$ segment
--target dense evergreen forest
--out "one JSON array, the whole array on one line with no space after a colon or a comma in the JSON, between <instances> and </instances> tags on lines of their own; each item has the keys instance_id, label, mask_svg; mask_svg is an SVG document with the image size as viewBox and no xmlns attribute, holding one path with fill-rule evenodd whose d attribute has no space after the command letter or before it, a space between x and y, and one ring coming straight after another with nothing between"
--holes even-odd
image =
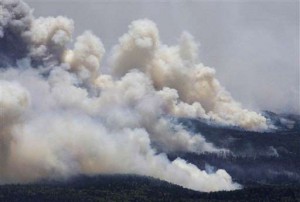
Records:
<instances>
[{"instance_id":1,"label":"dense evergreen forest","mask_svg":"<svg viewBox=\"0 0 300 202\"><path fill-rule=\"evenodd\" d=\"M190 190L158 180L152 178L129 175L102 175L91 177L82 176L63 182L47 182L35 184L19 185L6 185L0 187L0 201L14 201L19 202L34 201L38 202L43 201L59 201L63 202L74 201L101 201L105 202L110 201L179 201L185 202L194 201L251 201L255 202L260 201L276 201L292 202L300 201L300 186L261 186L249 187L241 190L226 192L202 193Z\"/></svg>"},{"instance_id":2,"label":"dense evergreen forest","mask_svg":"<svg viewBox=\"0 0 300 202\"><path fill-rule=\"evenodd\" d=\"M281 185L292 184L296 186L300 186L300 116L288 114L277 114L270 112L264 112L264 116L274 125L274 129L264 132L246 131L239 128L235 128L217 125L197 119L178 119L178 123L182 125L195 134L200 133L205 137L208 142L211 142L218 147L227 149L229 152L219 153L207 153L199 154L183 152L169 153L168 155L171 160L180 157L195 165L201 169L204 169L212 172L217 169L225 169L232 177L236 181L245 186L262 185L268 184L271 185Z\"/></svg>"}]
</instances>

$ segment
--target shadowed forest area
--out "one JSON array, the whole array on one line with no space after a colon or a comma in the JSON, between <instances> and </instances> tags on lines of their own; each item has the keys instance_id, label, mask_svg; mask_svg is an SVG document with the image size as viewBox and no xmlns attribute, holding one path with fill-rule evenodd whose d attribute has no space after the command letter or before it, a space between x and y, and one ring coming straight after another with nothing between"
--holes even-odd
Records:
<instances>
[{"instance_id":1,"label":"shadowed forest area","mask_svg":"<svg viewBox=\"0 0 300 202\"><path fill-rule=\"evenodd\" d=\"M151 178L131 175L99 175L101 176L90 177L82 176L63 182L51 182L27 185L6 185L0 187L0 201L58 201L62 202L69 201L151 201L210 201L251 201L255 202L260 201L274 201L295 202L300 200L300 186L258 186L235 191L208 193L202 193L190 190L162 181Z\"/></svg>"}]
</instances>

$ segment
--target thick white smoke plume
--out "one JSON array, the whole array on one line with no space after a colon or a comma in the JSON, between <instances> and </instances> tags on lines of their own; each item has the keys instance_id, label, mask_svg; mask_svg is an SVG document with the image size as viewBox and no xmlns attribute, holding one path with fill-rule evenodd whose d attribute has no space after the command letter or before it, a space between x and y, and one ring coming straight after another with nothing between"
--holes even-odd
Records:
<instances>
[{"instance_id":1,"label":"thick white smoke plume","mask_svg":"<svg viewBox=\"0 0 300 202\"><path fill-rule=\"evenodd\" d=\"M9 58L9 60L0 63L7 68L0 69L0 120L0 183L31 182L36 180L54 178L64 178L80 174L123 173L137 174L151 176L195 190L206 191L231 190L239 188L226 171L220 169L214 173L208 173L179 158L170 162L165 153L172 151L205 152L224 152L223 148L217 148L203 138L200 134L192 135L181 126L173 124L172 119L179 117L197 117L232 126L236 126L251 130L262 130L267 129L266 119L258 113L243 109L217 81L214 69L205 66L198 61L197 45L189 33L183 33L178 46L167 47L160 41L157 26L147 19L132 22L127 33L121 37L119 45L114 47L110 58L111 74L100 74L100 66L105 50L100 39L90 32L86 32L77 38L73 49L67 49L67 43L72 41L73 21L63 17L33 18L27 5L17 0L1 0L0 5L0 59ZM22 40L22 54L15 54L12 59L11 51L1 48L15 45L12 36ZM13 31L18 34L10 35Z\"/></svg>"},{"instance_id":2,"label":"thick white smoke plume","mask_svg":"<svg viewBox=\"0 0 300 202\"><path fill-rule=\"evenodd\" d=\"M254 112L243 109L222 87L215 77L215 70L197 62L197 46L192 36L187 33L183 33L178 46L169 47L160 43L158 35L158 30L155 24L148 20L139 20L132 23L129 27L129 32L120 38L120 45L116 46L113 52L112 61L113 75L120 77L124 76L130 69L137 69L145 73L151 80L155 89L159 91L166 102L166 111L176 116L200 117L212 119L218 122L242 127L246 129L255 130L267 129L266 119L262 116Z\"/></svg>"}]
</instances>

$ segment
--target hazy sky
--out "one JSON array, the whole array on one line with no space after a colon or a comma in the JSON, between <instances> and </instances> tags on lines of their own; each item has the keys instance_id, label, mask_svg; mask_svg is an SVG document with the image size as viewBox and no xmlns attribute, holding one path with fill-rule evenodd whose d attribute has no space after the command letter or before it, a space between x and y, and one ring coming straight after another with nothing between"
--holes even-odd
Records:
<instances>
[{"instance_id":1,"label":"hazy sky","mask_svg":"<svg viewBox=\"0 0 300 202\"><path fill-rule=\"evenodd\" d=\"M62 15L74 19L76 28L75 36L87 29L91 30L100 37L108 52L113 45L117 43L120 36L127 31L127 26L133 20L144 18L152 19L159 28L162 41L170 45L175 44L182 31L186 30L190 32L200 44L200 58L203 63L216 69L218 78L225 87L230 91L233 96L247 107L257 109L267 109L277 111L287 111L300 112L299 91L299 1L234 1L199 1L168 1L164 0L156 1L139 1L80 0L24 0L35 9L35 16L53 16Z\"/></svg>"}]
</instances>

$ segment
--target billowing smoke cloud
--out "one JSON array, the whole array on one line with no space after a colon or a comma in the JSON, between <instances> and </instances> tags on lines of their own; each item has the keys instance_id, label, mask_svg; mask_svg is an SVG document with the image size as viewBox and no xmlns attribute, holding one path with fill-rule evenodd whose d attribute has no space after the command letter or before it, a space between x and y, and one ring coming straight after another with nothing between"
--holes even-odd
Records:
<instances>
[{"instance_id":1,"label":"billowing smoke cloud","mask_svg":"<svg viewBox=\"0 0 300 202\"><path fill-rule=\"evenodd\" d=\"M113 74L120 77L125 75L131 69L137 69L143 72L151 78L155 89L161 90L161 95L168 100L169 105L165 108L174 115L181 116L210 118L219 122L242 127L247 129L258 130L267 128L266 119L257 113L246 110L241 107L220 84L215 77L215 70L200 63L197 63L197 46L192 36L187 33L183 33L179 46L169 47L160 43L158 35L158 30L153 22L146 20L139 20L132 23L129 27L129 32L120 38L120 44L114 50L112 58L112 62Z\"/></svg>"},{"instance_id":2,"label":"billowing smoke cloud","mask_svg":"<svg viewBox=\"0 0 300 202\"><path fill-rule=\"evenodd\" d=\"M51 17L45 18L42 17L34 20L31 27L29 34L30 48L30 55L33 60L37 66L42 64L48 66L52 65L56 65L59 63L64 50L67 43L70 42L73 29L73 21L68 19L60 16L55 18Z\"/></svg>"},{"instance_id":3,"label":"billowing smoke cloud","mask_svg":"<svg viewBox=\"0 0 300 202\"><path fill-rule=\"evenodd\" d=\"M73 21L63 17L33 18L28 7L20 1L1 1L0 25L2 55L11 59L1 66L11 66L11 68L2 68L0 74L0 102L1 106L0 147L0 183L29 182L42 179L63 178L81 174L116 173L130 173L151 176L195 190L206 191L229 190L240 188L239 184L233 182L228 173L221 169L213 173L204 171L180 158L170 161L165 153L172 151L185 151L198 153L207 152L226 152L226 150L216 147L199 134L191 134L180 125L175 125L173 119L177 117L197 117L232 126L236 126L251 130L264 130L268 128L265 118L257 113L243 109L220 84L214 76L215 70L205 66L198 61L197 45L189 33L183 33L178 46L167 47L160 41L158 29L154 23L145 19L132 22L127 33L121 37L119 45L114 47L110 58L111 74L100 74L100 65L105 51L101 41L92 32L86 32L77 38L73 49L68 49L67 45L72 39ZM9 47L15 38L25 40L20 48L23 53L15 57L10 56L16 50L7 50L3 47ZM19 26L24 27L17 32Z\"/></svg>"},{"instance_id":4,"label":"billowing smoke cloud","mask_svg":"<svg viewBox=\"0 0 300 202\"><path fill-rule=\"evenodd\" d=\"M24 3L17 0L2 0L0 3L0 63L1 66L6 66L10 64L13 64L16 60L26 56L28 52L28 47L27 34L30 28L33 19L30 8Z\"/></svg>"}]
</instances>

